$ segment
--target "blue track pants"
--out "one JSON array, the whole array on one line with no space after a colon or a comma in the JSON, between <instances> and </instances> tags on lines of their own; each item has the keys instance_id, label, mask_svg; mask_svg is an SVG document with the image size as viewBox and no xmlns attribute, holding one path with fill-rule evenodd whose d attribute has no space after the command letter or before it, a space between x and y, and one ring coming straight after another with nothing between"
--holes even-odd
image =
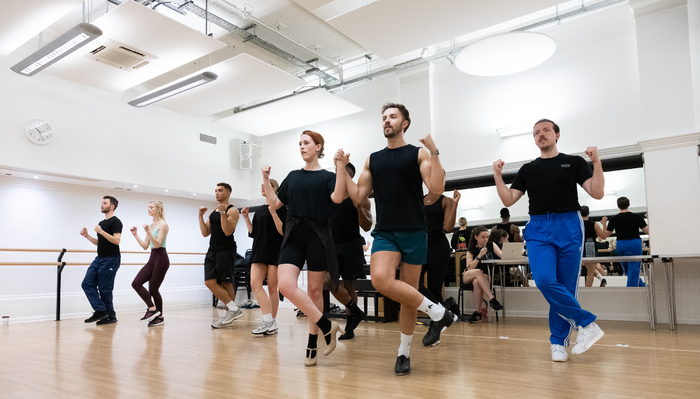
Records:
<instances>
[{"instance_id":1,"label":"blue track pants","mask_svg":"<svg viewBox=\"0 0 700 399\"><path fill-rule=\"evenodd\" d=\"M577 300L583 243L584 226L580 215L577 211L568 213L541 215L532 215L524 231L530 265L535 282L550 306L549 317L550 335L550 343L559 345L568 346L571 332L574 327L587 326L595 320L596 316L581 308Z\"/></svg>"}]
</instances>

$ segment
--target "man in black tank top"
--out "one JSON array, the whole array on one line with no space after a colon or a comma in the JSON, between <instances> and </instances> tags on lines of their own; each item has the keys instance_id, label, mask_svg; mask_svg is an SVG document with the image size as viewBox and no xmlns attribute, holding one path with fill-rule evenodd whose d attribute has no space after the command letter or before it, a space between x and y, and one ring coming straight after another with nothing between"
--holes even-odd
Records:
<instances>
[{"instance_id":1,"label":"man in black tank top","mask_svg":"<svg viewBox=\"0 0 700 399\"><path fill-rule=\"evenodd\" d=\"M340 340L354 339L354 330L365 317L365 313L357 306L357 295L355 289L355 281L359 278L365 278L363 267L365 263L364 252L362 246L364 241L359 230L361 226L364 231L369 231L372 226L371 206L368 198L356 205L349 196L340 204L332 203L329 208L329 225L335 246L339 270L343 282L336 291L331 291L334 297L346 306L347 322L344 335L340 336ZM351 179L355 176L355 167L349 163L345 169Z\"/></svg>"},{"instance_id":2,"label":"man in black tank top","mask_svg":"<svg viewBox=\"0 0 700 399\"><path fill-rule=\"evenodd\" d=\"M494 229L500 229L505 231L509 233L508 242L522 242L523 240L520 234L520 229L514 224L509 222L510 216L509 209L504 207L500 210L500 214L502 221L498 224L494 226Z\"/></svg>"},{"instance_id":3,"label":"man in black tank top","mask_svg":"<svg viewBox=\"0 0 700 399\"><path fill-rule=\"evenodd\" d=\"M373 286L382 294L400 303L401 344L395 366L395 374L404 376L410 372L410 343L414 330L418 310L425 312L435 323L435 330L441 332L452 324L456 317L442 306L426 299L417 289L422 266L426 262L427 250L427 233L423 205L422 182L434 194L444 193L444 173L438 157L439 153L430 135L420 140L425 150L406 143L404 133L410 125L409 111L402 105L390 103L382 107L382 125L384 134L387 139L387 148L369 155L357 184L347 178L347 174L339 171L339 180L336 189L346 189L354 202L359 203L366 199L373 189L377 213L377 224L372 234L374 238L371 260L371 277ZM345 164L349 163L349 156L340 149L335 158ZM396 267L401 265L400 280L396 280ZM345 187L339 187L344 180Z\"/></svg>"},{"instance_id":4,"label":"man in black tank top","mask_svg":"<svg viewBox=\"0 0 700 399\"><path fill-rule=\"evenodd\" d=\"M226 183L218 183L215 192L216 199L219 203L218 207L210 213L208 220L204 221L203 217L208 207L199 207L199 224L201 232L204 237L210 236L210 245L204 261L205 284L216 297L226 305L226 312L224 316L213 324L212 328L222 328L230 325L235 320L244 315L234 302L235 298L235 290L233 286L233 272L236 250L236 246L233 235L239 216L239 212L234 206L229 204L229 199L231 192L231 186Z\"/></svg>"}]
</instances>

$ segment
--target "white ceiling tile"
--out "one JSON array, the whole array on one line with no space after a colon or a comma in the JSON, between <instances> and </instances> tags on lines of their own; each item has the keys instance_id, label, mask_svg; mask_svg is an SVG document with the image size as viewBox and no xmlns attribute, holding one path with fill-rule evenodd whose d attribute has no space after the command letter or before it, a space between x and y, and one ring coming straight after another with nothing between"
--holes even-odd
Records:
<instances>
[{"instance_id":1,"label":"white ceiling tile","mask_svg":"<svg viewBox=\"0 0 700 399\"><path fill-rule=\"evenodd\" d=\"M322 89L316 89L262 106L241 112L219 120L216 123L241 131L260 136L272 134L302 126L306 126L315 123L363 111L363 109Z\"/></svg>"},{"instance_id":2,"label":"white ceiling tile","mask_svg":"<svg viewBox=\"0 0 700 399\"><path fill-rule=\"evenodd\" d=\"M24 1L16 0L12 1L2 0L0 4L2 8L2 12L0 12L0 58L5 56L23 44L68 13L74 8L83 2L80 0L38 0Z\"/></svg>"},{"instance_id":3,"label":"white ceiling tile","mask_svg":"<svg viewBox=\"0 0 700 399\"><path fill-rule=\"evenodd\" d=\"M69 80L112 92L119 92L137 85L202 56L224 47L224 43L209 37L135 2L127 1L93 22L104 32L102 36L49 68L44 72ZM149 65L133 71L125 71L90 59L85 55L110 40L121 43L156 57Z\"/></svg>"},{"instance_id":4,"label":"white ceiling tile","mask_svg":"<svg viewBox=\"0 0 700 399\"><path fill-rule=\"evenodd\" d=\"M218 75L217 80L201 87L179 94L157 103L158 106L195 117L202 117L214 114L241 105L250 103L257 100L265 99L282 92L289 91L306 84L305 81L264 62L247 54L241 54L212 66L211 71Z\"/></svg>"},{"instance_id":5,"label":"white ceiling tile","mask_svg":"<svg viewBox=\"0 0 700 399\"><path fill-rule=\"evenodd\" d=\"M452 0L430 1L420 0L378 0L367 5L326 21L332 26L385 60L405 53L441 42L553 6L562 0Z\"/></svg>"}]
</instances>

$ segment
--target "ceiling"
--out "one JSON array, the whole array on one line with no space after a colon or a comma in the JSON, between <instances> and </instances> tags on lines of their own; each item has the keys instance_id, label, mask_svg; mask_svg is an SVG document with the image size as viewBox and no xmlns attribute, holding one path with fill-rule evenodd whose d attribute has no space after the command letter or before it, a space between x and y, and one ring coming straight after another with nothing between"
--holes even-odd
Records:
<instances>
[{"instance_id":1,"label":"ceiling","mask_svg":"<svg viewBox=\"0 0 700 399\"><path fill-rule=\"evenodd\" d=\"M201 70L212 70L220 76L216 81L153 105L194 117L214 121L234 114L223 123L228 127L253 134L259 134L241 115L254 110L233 113L262 104L273 104L274 100L305 91L310 86L322 86L331 93L349 81L395 67L400 64L454 49L488 35L510 30L571 10L610 0L571 1L551 0L445 0L429 2L422 0L198 0L193 2L184 0L158 1L89 0L84 3L65 0L38 0L30 2L10 2L0 16L0 56L23 58L79 22L90 22L102 28L104 35L91 44L51 66L44 72L88 86L134 98L146 92ZM108 40L126 44L153 56L151 63L137 71L127 72L87 58L86 53ZM307 107L328 106L330 102L326 96L306 95L305 99ZM205 10L210 11L209 24L205 23ZM15 29L33 27L17 34ZM290 128L278 123L280 131Z\"/></svg>"}]
</instances>

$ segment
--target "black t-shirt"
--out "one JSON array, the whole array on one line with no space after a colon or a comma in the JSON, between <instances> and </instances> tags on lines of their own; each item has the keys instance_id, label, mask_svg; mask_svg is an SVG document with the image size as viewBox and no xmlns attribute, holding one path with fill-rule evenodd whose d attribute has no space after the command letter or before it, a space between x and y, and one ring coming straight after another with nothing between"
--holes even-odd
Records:
<instances>
[{"instance_id":1,"label":"black t-shirt","mask_svg":"<svg viewBox=\"0 0 700 399\"><path fill-rule=\"evenodd\" d=\"M376 231L390 231L426 229L426 222L423 207L423 183L418 162L418 155L421 148L408 144L401 147L392 149L386 148L371 154L369 166L372 177L377 216Z\"/></svg>"},{"instance_id":2,"label":"black t-shirt","mask_svg":"<svg viewBox=\"0 0 700 399\"><path fill-rule=\"evenodd\" d=\"M464 230L458 230L454 232L451 240L451 244L452 248L456 251L463 251L467 250L467 248L472 230L471 228L467 228Z\"/></svg>"},{"instance_id":3,"label":"black t-shirt","mask_svg":"<svg viewBox=\"0 0 700 399\"><path fill-rule=\"evenodd\" d=\"M493 247L494 243L490 241L486 243L487 252L482 258L482 260L501 259L494 253ZM477 258L481 250L482 249L475 246L468 248L468 252L472 254L474 260ZM488 273L487 265L480 262L477 267L477 268L482 270L484 273Z\"/></svg>"},{"instance_id":4,"label":"black t-shirt","mask_svg":"<svg viewBox=\"0 0 700 399\"><path fill-rule=\"evenodd\" d=\"M506 231L508 234L508 242L515 242L515 238L514 234L511 233L511 227L514 224L510 223L498 223L494 228L494 229L498 229Z\"/></svg>"},{"instance_id":5,"label":"black t-shirt","mask_svg":"<svg viewBox=\"0 0 700 399\"><path fill-rule=\"evenodd\" d=\"M227 236L224 232L221 225L221 213L215 210L209 214L210 230L210 239L209 250L215 252L219 252L227 250L236 250L236 246L233 234ZM234 206L230 204L227 208L227 212Z\"/></svg>"},{"instance_id":6,"label":"black t-shirt","mask_svg":"<svg viewBox=\"0 0 700 399\"><path fill-rule=\"evenodd\" d=\"M540 215L550 213L578 212L580 208L578 201L576 184L580 185L593 176L592 170L583 158L579 156L571 156L560 152L556 157L544 159L540 158L523 165L517 174L511 187L529 195L529 215Z\"/></svg>"},{"instance_id":7,"label":"black t-shirt","mask_svg":"<svg viewBox=\"0 0 700 399\"><path fill-rule=\"evenodd\" d=\"M351 198L347 198L340 204L331 203L329 209L329 224L334 244L338 245L347 243L358 238L360 234L359 216L358 211L355 207Z\"/></svg>"},{"instance_id":8,"label":"black t-shirt","mask_svg":"<svg viewBox=\"0 0 700 399\"><path fill-rule=\"evenodd\" d=\"M120 256L120 250L119 245L110 242L100 234L97 234L97 255L103 257ZM123 226L121 221L115 216L111 217L111 218L100 221L99 226L107 233L111 235L117 234L121 234Z\"/></svg>"},{"instance_id":9,"label":"black t-shirt","mask_svg":"<svg viewBox=\"0 0 700 399\"><path fill-rule=\"evenodd\" d=\"M277 230L274 220L269 210L269 205L264 205L255 212L252 222L252 232L248 234L253 240L253 253L259 253L256 249L272 248L280 249L283 237ZM283 206L276 210L276 214L284 224L287 214L286 206ZM283 226L284 233L284 225Z\"/></svg>"},{"instance_id":10,"label":"black t-shirt","mask_svg":"<svg viewBox=\"0 0 700 399\"><path fill-rule=\"evenodd\" d=\"M442 206L442 202L445 197L442 195L432 204L428 205L424 205L424 210L427 226L429 236L439 236L443 234L444 222L444 212Z\"/></svg>"},{"instance_id":11,"label":"black t-shirt","mask_svg":"<svg viewBox=\"0 0 700 399\"><path fill-rule=\"evenodd\" d=\"M647 226L647 224L642 216L629 212L623 212L610 218L607 228L609 232L615 231L618 240L628 240L640 238L639 230Z\"/></svg>"},{"instance_id":12,"label":"black t-shirt","mask_svg":"<svg viewBox=\"0 0 700 399\"><path fill-rule=\"evenodd\" d=\"M329 206L332 202L331 195L334 191L336 178L335 174L325 170L308 171L303 169L291 171L280 186L277 194L280 201L288 206L288 217L297 216L309 217L324 225L328 223L329 214L328 211Z\"/></svg>"}]
</instances>

